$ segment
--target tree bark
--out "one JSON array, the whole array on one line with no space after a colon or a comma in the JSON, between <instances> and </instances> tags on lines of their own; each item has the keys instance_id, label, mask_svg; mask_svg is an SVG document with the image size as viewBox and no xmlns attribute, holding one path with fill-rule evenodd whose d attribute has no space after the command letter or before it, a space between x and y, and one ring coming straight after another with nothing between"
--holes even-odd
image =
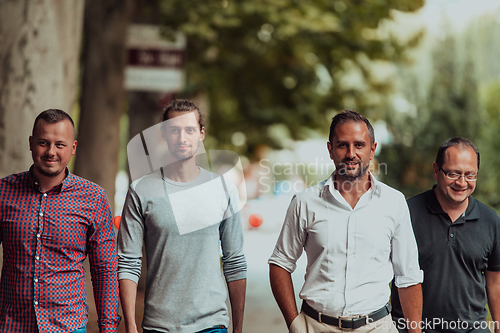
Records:
<instances>
[{"instance_id":1,"label":"tree bark","mask_svg":"<svg viewBox=\"0 0 500 333\"><path fill-rule=\"evenodd\" d=\"M79 51L82 29L84 0L46 0L40 1L18 0L0 0L0 177L28 169L32 162L28 144L28 137L31 133L34 119L41 111L51 108L60 108L71 114L77 90Z\"/></svg>"},{"instance_id":2,"label":"tree bark","mask_svg":"<svg viewBox=\"0 0 500 333\"><path fill-rule=\"evenodd\" d=\"M152 126L156 125L162 121L162 111L161 94L153 92L144 92L132 91L128 93L129 107L128 111L129 121L129 140L141 132ZM166 101L169 102L173 99L173 95Z\"/></svg>"},{"instance_id":3,"label":"tree bark","mask_svg":"<svg viewBox=\"0 0 500 333\"><path fill-rule=\"evenodd\" d=\"M127 28L129 23L133 5L133 0L87 0L85 5L83 67L84 68L81 99L81 112L78 133L78 146L75 164L75 173L98 184L104 188L110 201L112 209L114 206L115 180L118 169L119 137L119 120L125 109L124 70L126 59L125 49Z\"/></svg>"}]
</instances>

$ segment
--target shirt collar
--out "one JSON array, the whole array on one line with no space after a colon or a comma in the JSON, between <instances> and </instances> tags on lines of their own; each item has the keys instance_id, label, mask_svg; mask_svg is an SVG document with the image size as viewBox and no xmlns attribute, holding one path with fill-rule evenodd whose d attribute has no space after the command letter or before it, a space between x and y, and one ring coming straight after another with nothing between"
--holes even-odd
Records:
<instances>
[{"instance_id":1,"label":"shirt collar","mask_svg":"<svg viewBox=\"0 0 500 333\"><path fill-rule=\"evenodd\" d=\"M380 198L381 194L382 188L381 184L373 175L370 171L368 171L371 184L369 191L374 195L378 195ZM333 190L335 189L334 182L335 174L335 170L330 176L324 183L324 185L322 193L323 195L323 191L329 190L332 195L333 195Z\"/></svg>"},{"instance_id":2,"label":"shirt collar","mask_svg":"<svg viewBox=\"0 0 500 333\"><path fill-rule=\"evenodd\" d=\"M436 214L434 215L441 214L447 214L442 208L437 198L435 193L435 189L437 185L434 185L432 189L428 191L429 193L427 197L427 206L431 213ZM480 212L479 208L477 204L477 200L471 195L469 199L468 205L465 211L465 220L478 220L480 217Z\"/></svg>"}]
</instances>

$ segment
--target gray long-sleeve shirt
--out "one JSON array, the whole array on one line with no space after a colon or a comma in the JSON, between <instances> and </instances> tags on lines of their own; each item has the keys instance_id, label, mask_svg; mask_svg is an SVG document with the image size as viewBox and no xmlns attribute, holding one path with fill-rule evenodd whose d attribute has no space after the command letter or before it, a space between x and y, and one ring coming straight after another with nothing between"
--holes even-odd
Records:
<instances>
[{"instance_id":1,"label":"gray long-sleeve shirt","mask_svg":"<svg viewBox=\"0 0 500 333\"><path fill-rule=\"evenodd\" d=\"M142 259L142 248L145 244L147 263L147 274L143 328L152 329L165 332L194 332L218 325L228 326L229 322L226 305L227 293L221 272L220 261L221 247L224 278L228 282L246 278L246 262L243 252L243 239L237 190L233 184L201 168L200 174L195 181L184 183L174 182L162 176L161 171L155 172L132 183L128 192L117 240L119 264L118 273L119 279L129 279L137 283L140 275Z\"/></svg>"}]
</instances>

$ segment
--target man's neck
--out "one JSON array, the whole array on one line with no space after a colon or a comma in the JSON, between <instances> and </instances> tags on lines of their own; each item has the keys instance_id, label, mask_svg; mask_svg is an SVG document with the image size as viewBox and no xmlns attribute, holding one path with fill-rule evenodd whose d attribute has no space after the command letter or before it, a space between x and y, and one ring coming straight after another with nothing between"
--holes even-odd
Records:
<instances>
[{"instance_id":1,"label":"man's neck","mask_svg":"<svg viewBox=\"0 0 500 333\"><path fill-rule=\"evenodd\" d=\"M62 183L64 180L66 176L66 172L64 171L59 174L55 176L46 176L39 173L37 169L33 167L33 176L36 181L39 185L42 192L46 192L50 190L54 187Z\"/></svg>"},{"instance_id":2,"label":"man's neck","mask_svg":"<svg viewBox=\"0 0 500 333\"><path fill-rule=\"evenodd\" d=\"M451 222L455 222L466 210L468 206L469 202L469 198L468 198L464 201L460 203L455 204L451 203L442 196L440 192L435 189L434 191L437 199L440 205L444 212L446 212L450 218Z\"/></svg>"},{"instance_id":3,"label":"man's neck","mask_svg":"<svg viewBox=\"0 0 500 333\"><path fill-rule=\"evenodd\" d=\"M369 190L371 186L371 180L368 171L363 177L355 179L342 178L335 174L334 183L335 187L344 198L349 204L353 209L361 197L361 196Z\"/></svg>"},{"instance_id":4,"label":"man's neck","mask_svg":"<svg viewBox=\"0 0 500 333\"><path fill-rule=\"evenodd\" d=\"M200 172L200 168L196 165L194 157L190 159L183 161L177 161L173 163L168 164L167 166L163 168L164 172L164 176L169 179L176 182L189 182L195 180L198 176Z\"/></svg>"}]
</instances>

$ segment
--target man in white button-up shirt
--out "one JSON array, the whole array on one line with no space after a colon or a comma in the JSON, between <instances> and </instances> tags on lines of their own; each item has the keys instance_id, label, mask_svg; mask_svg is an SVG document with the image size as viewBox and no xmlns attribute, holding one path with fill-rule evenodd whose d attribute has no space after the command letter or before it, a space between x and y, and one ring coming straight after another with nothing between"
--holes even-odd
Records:
<instances>
[{"instance_id":1,"label":"man in white button-up shirt","mask_svg":"<svg viewBox=\"0 0 500 333\"><path fill-rule=\"evenodd\" d=\"M346 330L360 332L397 332L389 313L390 282L395 275L395 283L398 288L405 317L413 323L414 332L419 332L422 309L422 298L421 285L423 274L419 267L417 247L412 229L407 205L403 194L376 180L368 170L376 148L373 128L366 118L354 111L346 110L333 117L327 149L337 169L330 178L294 196L288 209L284 224L273 254L269 260L271 288L291 332L339 332ZM291 275L304 248L308 259L304 285L299 295L303 302L300 315L297 309Z\"/></svg>"}]
</instances>

